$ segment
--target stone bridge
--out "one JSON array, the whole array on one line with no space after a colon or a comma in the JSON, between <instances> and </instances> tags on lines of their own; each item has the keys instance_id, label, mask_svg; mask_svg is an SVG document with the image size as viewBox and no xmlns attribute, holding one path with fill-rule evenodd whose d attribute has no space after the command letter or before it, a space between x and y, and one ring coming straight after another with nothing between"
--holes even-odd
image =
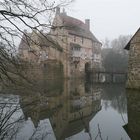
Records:
<instances>
[{"instance_id":1,"label":"stone bridge","mask_svg":"<svg viewBox=\"0 0 140 140\"><path fill-rule=\"evenodd\" d=\"M88 69L88 72L87 72L90 77L92 77L92 79L94 79L98 82L110 82L114 83L118 81L116 81L117 77L121 77L120 80L121 78L120 82L125 82L127 78L127 72L121 71L110 71L100 70ZM123 77L123 81L122 79ZM110 80L107 80L108 79Z\"/></svg>"}]
</instances>

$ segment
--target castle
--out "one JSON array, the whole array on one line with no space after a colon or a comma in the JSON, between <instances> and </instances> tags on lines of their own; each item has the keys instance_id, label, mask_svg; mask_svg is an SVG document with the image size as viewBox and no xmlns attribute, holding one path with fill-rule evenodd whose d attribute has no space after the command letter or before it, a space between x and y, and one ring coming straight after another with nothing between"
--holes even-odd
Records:
<instances>
[{"instance_id":1,"label":"castle","mask_svg":"<svg viewBox=\"0 0 140 140\"><path fill-rule=\"evenodd\" d=\"M59 61L63 64L64 72L65 77L77 76L78 77L84 76L86 69L100 69L101 67L101 47L102 45L90 30L90 20L88 19L85 20L85 23L81 21L78 19L68 16L66 12L65 11L61 12L59 6L56 10L56 12L51 29L49 33L50 34L43 33L43 31L37 32L39 31L34 30L30 33L25 32L19 46L19 53L22 59L27 60L27 61L41 63L45 61L51 60L55 60ZM26 41L28 38L29 35L30 41ZM26 33L28 36L25 37Z\"/></svg>"}]
</instances>

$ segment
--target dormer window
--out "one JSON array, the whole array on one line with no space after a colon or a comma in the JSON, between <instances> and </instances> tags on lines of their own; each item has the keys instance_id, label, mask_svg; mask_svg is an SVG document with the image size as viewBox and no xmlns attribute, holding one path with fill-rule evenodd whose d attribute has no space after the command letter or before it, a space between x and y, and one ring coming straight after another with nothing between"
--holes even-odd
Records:
<instances>
[{"instance_id":1,"label":"dormer window","mask_svg":"<svg viewBox=\"0 0 140 140\"><path fill-rule=\"evenodd\" d=\"M72 49L70 50L75 51L80 51L81 47L77 46L74 46L70 48Z\"/></svg>"}]
</instances>

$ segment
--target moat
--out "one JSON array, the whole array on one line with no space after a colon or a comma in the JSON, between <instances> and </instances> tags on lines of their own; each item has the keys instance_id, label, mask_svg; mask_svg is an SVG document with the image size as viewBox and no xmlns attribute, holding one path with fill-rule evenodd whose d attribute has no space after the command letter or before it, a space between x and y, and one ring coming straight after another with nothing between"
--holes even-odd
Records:
<instances>
[{"instance_id":1,"label":"moat","mask_svg":"<svg viewBox=\"0 0 140 140\"><path fill-rule=\"evenodd\" d=\"M24 140L66 140L134 140L138 140L140 137L139 131L140 125L139 119L140 115L139 111L140 105L138 101L140 100L140 96L138 91L126 90L124 84L97 84L92 82L88 82L74 79L75 80L60 81L62 80L54 80L46 82L41 88L36 87L31 91L26 90L21 92L20 91L12 92L12 94L8 91L1 92L0 97L0 111L1 116L0 119L1 139Z\"/></svg>"}]
</instances>

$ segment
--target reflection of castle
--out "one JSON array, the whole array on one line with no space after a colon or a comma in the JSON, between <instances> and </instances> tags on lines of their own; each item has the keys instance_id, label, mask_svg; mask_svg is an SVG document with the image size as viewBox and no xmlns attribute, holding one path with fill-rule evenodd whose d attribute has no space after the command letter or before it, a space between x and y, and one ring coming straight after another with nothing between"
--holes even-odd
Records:
<instances>
[{"instance_id":1,"label":"reflection of castle","mask_svg":"<svg viewBox=\"0 0 140 140\"><path fill-rule=\"evenodd\" d=\"M140 138L140 101L139 103L140 99L140 96L139 91L127 90L127 101L128 107L127 105L128 113L128 124L124 126L124 128L132 140L139 140Z\"/></svg>"},{"instance_id":2,"label":"reflection of castle","mask_svg":"<svg viewBox=\"0 0 140 140\"><path fill-rule=\"evenodd\" d=\"M21 102L21 104L24 114L26 116L26 120L29 116L30 117L36 127L37 127L40 120L45 120L43 119L49 118L54 132L57 139L64 139L80 132L85 129L85 132L89 132L89 122L93 117L100 109L100 90L94 89L91 88L91 92L85 92L84 84L86 84L84 82L74 81L64 81L64 88L61 94L52 95L46 96L48 95L47 93L43 95L39 94L35 96L35 92L33 96L24 96L24 100L22 97ZM76 86L77 88L76 93L74 93L75 89ZM35 103L34 104L30 103L31 102ZM28 106L25 105L29 104Z\"/></svg>"}]
</instances>

